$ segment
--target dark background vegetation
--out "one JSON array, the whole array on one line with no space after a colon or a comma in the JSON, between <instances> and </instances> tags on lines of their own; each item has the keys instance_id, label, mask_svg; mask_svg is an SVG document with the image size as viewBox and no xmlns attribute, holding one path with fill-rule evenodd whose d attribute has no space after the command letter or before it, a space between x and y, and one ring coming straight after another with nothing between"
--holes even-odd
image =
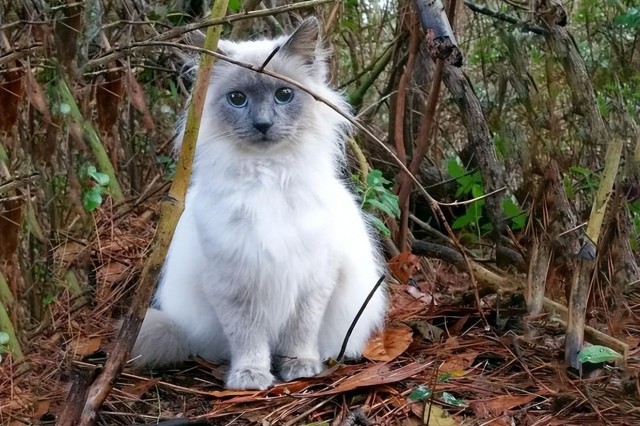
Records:
<instances>
[{"instance_id":1,"label":"dark background vegetation","mask_svg":"<svg viewBox=\"0 0 640 426\"><path fill-rule=\"evenodd\" d=\"M628 424L640 423L637 344L640 340L640 182L640 4L634 0L518 1L455 1L449 14L463 63L433 59L433 33L424 30L416 4L408 1L315 1L305 7L277 13L266 10L287 5L279 1L230 1L229 16L246 9L262 16L224 23L223 38L273 37L291 31L304 15L320 16L333 52L331 83L345 93L359 120L372 134L357 133L348 145L352 183L374 220L395 276L388 332L375 345L384 355L369 355L368 366L354 365L314 383L304 382L292 392L306 392L306 399L291 398L283 389L252 397L220 391L219 371L204 363L153 378L125 370L102 409L101 424L129 424L175 417L203 415L246 424L263 420L297 424L317 422L368 421L383 423L430 424L429 416L451 415L448 424L548 424L555 417L559 423ZM188 43L188 26L203 21L209 6L200 0L133 0L1 0L0 9L0 423L61 422L70 406L81 407L86 390L114 344L114 332L134 293L158 217L158 204L173 178L176 164L171 152L176 123L185 106L194 73L183 67L191 51L157 43ZM565 352L565 326L586 330L586 341L617 349L626 359L606 367L575 364L577 353ZM607 174L615 180L594 239L592 209ZM423 188L439 203L440 214L399 166L410 167ZM612 176L604 161L614 143L622 147ZM361 379L341 388L334 383L351 375ZM415 367L420 362L434 362L428 369ZM399 367L396 377L382 368ZM379 387L354 393L355 387Z\"/></svg>"}]
</instances>

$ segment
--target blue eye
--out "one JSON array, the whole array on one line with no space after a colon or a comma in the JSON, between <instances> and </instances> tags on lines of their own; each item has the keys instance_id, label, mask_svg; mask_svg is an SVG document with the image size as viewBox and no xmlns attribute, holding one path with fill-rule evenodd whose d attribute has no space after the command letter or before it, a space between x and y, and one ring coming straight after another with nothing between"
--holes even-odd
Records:
<instances>
[{"instance_id":1,"label":"blue eye","mask_svg":"<svg viewBox=\"0 0 640 426\"><path fill-rule=\"evenodd\" d=\"M227 99L228 101L232 106L237 108L241 108L247 105L247 98L245 94L241 92L237 91L236 91L228 93L227 95Z\"/></svg>"},{"instance_id":2,"label":"blue eye","mask_svg":"<svg viewBox=\"0 0 640 426\"><path fill-rule=\"evenodd\" d=\"M284 88L277 89L275 92L274 98L278 104L286 104L290 102L293 98L294 93L292 89L291 88L283 87Z\"/></svg>"}]
</instances>

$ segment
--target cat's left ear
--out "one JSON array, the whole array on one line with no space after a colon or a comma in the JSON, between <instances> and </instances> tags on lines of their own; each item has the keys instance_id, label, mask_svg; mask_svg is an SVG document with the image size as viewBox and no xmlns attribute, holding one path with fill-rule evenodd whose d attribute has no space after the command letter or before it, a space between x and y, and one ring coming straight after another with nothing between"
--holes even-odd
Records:
<instances>
[{"instance_id":1,"label":"cat's left ear","mask_svg":"<svg viewBox=\"0 0 640 426\"><path fill-rule=\"evenodd\" d=\"M311 66L322 74L324 74L326 52L323 48L319 21L315 17L311 17L304 20L297 29L293 32L282 46L279 52L292 56L296 56L302 58L307 65Z\"/></svg>"}]
</instances>

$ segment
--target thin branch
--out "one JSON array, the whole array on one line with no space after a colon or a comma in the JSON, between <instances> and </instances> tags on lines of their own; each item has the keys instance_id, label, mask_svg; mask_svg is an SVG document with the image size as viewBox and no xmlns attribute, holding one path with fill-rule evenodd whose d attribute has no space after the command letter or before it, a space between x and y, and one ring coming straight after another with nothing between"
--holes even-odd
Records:
<instances>
[{"instance_id":1,"label":"thin branch","mask_svg":"<svg viewBox=\"0 0 640 426\"><path fill-rule=\"evenodd\" d=\"M155 36L143 43L157 42L180 38L184 34L212 26L231 23L239 20L250 19L269 16L312 7L335 1L336 0L310 0L308 1L276 7L268 9L247 12L243 12L216 19L216 18L207 19L200 22L190 24L167 31ZM118 47L106 52L104 56L88 61L86 65L86 69L103 65L121 58L128 54L130 45L126 46Z\"/></svg>"},{"instance_id":2,"label":"thin branch","mask_svg":"<svg viewBox=\"0 0 640 426\"><path fill-rule=\"evenodd\" d=\"M500 20L514 25L520 28L524 31L531 32L540 35L545 35L548 31L542 27L519 20L507 14L490 9L476 4L470 1L466 0L463 2L468 8L474 12Z\"/></svg>"},{"instance_id":3,"label":"thin branch","mask_svg":"<svg viewBox=\"0 0 640 426\"><path fill-rule=\"evenodd\" d=\"M385 277L383 274L376 283L366 298L353 320L346 334L344 339L339 353L336 359L337 362L340 363L344 357L346 350L347 345L351 335L357 323L365 309L368 304L375 293L379 288L383 282Z\"/></svg>"}]
</instances>

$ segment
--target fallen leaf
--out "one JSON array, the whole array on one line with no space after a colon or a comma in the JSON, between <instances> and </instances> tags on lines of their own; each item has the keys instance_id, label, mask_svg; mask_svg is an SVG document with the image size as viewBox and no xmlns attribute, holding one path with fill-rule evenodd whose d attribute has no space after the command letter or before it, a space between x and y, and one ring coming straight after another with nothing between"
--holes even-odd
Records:
<instances>
[{"instance_id":1,"label":"fallen leaf","mask_svg":"<svg viewBox=\"0 0 640 426\"><path fill-rule=\"evenodd\" d=\"M439 342L444 334L444 330L434 325L427 320L415 320L409 323L426 341L435 342Z\"/></svg>"},{"instance_id":2,"label":"fallen leaf","mask_svg":"<svg viewBox=\"0 0 640 426\"><path fill-rule=\"evenodd\" d=\"M480 353L476 351L471 351L469 352L465 352L448 356L446 360L440 365L439 370L439 374L450 373L453 375L458 377L464 375L464 372L472 366L473 362Z\"/></svg>"},{"instance_id":3,"label":"fallen leaf","mask_svg":"<svg viewBox=\"0 0 640 426\"><path fill-rule=\"evenodd\" d=\"M419 269L420 259L409 251L404 251L390 259L388 263L389 268L396 278L403 284L408 284L409 280L417 269Z\"/></svg>"},{"instance_id":4,"label":"fallen leaf","mask_svg":"<svg viewBox=\"0 0 640 426\"><path fill-rule=\"evenodd\" d=\"M52 400L50 399L43 399L45 400L41 400L37 401L33 416L34 419L39 419L46 414L49 410Z\"/></svg>"},{"instance_id":5,"label":"fallen leaf","mask_svg":"<svg viewBox=\"0 0 640 426\"><path fill-rule=\"evenodd\" d=\"M417 288L413 286L409 285L406 288L406 292L416 299L421 301L430 306L436 306L435 300L431 294L426 294L422 292Z\"/></svg>"},{"instance_id":6,"label":"fallen leaf","mask_svg":"<svg viewBox=\"0 0 640 426\"><path fill-rule=\"evenodd\" d=\"M160 379L156 378L151 378L149 379L142 379L136 382L132 386L127 386L124 390L126 394L139 399L160 382Z\"/></svg>"},{"instance_id":7,"label":"fallen leaf","mask_svg":"<svg viewBox=\"0 0 640 426\"><path fill-rule=\"evenodd\" d=\"M83 357L93 354L99 350L100 348L102 337L93 337L91 338L79 338L74 342L73 347L74 354L78 356Z\"/></svg>"},{"instance_id":8,"label":"fallen leaf","mask_svg":"<svg viewBox=\"0 0 640 426\"><path fill-rule=\"evenodd\" d=\"M409 408L414 415L421 419L421 425L436 426L456 426L461 423L454 416L450 416L444 409L437 405L433 404L429 401L424 402L411 403Z\"/></svg>"},{"instance_id":9,"label":"fallen leaf","mask_svg":"<svg viewBox=\"0 0 640 426\"><path fill-rule=\"evenodd\" d=\"M363 356L372 361L390 361L396 358L404 352L409 346L413 340L411 328L403 324L391 325L376 333L368 342L363 354Z\"/></svg>"},{"instance_id":10,"label":"fallen leaf","mask_svg":"<svg viewBox=\"0 0 640 426\"><path fill-rule=\"evenodd\" d=\"M384 363L374 364L365 370L350 377L339 383L335 388L324 391L317 392L312 394L314 396L323 396L347 392L362 387L376 386L393 383L404 380L424 370L429 367L432 363L423 363L414 362L393 370L392 371L388 363Z\"/></svg>"},{"instance_id":11,"label":"fallen leaf","mask_svg":"<svg viewBox=\"0 0 640 426\"><path fill-rule=\"evenodd\" d=\"M460 424L455 418L451 416L443 409L437 405L432 404L428 402L425 404L425 408L423 416L423 424L430 426L455 426Z\"/></svg>"},{"instance_id":12,"label":"fallen leaf","mask_svg":"<svg viewBox=\"0 0 640 426\"><path fill-rule=\"evenodd\" d=\"M530 394L526 395L506 395L487 400L477 401L470 402L470 406L476 415L483 418L498 416L502 415L506 412L516 407L527 404L535 399L537 395Z\"/></svg>"}]
</instances>

